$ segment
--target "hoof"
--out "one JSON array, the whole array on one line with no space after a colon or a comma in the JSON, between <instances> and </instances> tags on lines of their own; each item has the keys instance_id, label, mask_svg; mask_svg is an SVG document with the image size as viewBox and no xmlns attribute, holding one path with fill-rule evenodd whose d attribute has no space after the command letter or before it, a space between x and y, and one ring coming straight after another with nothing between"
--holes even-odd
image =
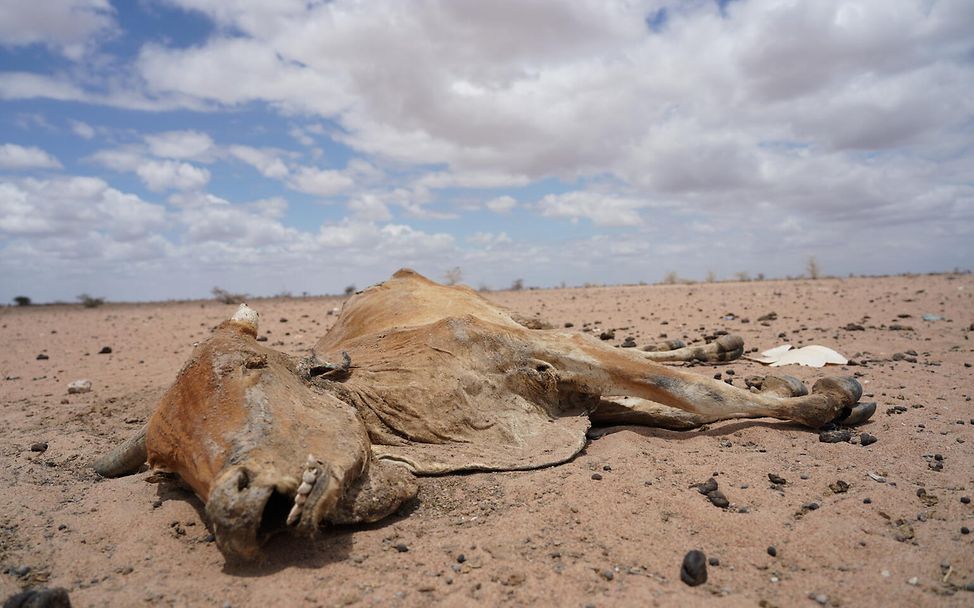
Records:
<instances>
[{"instance_id":1,"label":"hoof","mask_svg":"<svg viewBox=\"0 0 974 608\"><path fill-rule=\"evenodd\" d=\"M852 426L859 425L870 419L875 412L877 406L876 402L867 402L863 403L858 403L850 407L844 407L840 414L831 422L845 426Z\"/></svg>"},{"instance_id":2,"label":"hoof","mask_svg":"<svg viewBox=\"0 0 974 608\"><path fill-rule=\"evenodd\" d=\"M744 341L740 336L732 335L725 335L720 337L715 341L701 348L694 354L693 359L706 362L723 362L736 360L742 356L744 351Z\"/></svg>"},{"instance_id":3,"label":"hoof","mask_svg":"<svg viewBox=\"0 0 974 608\"><path fill-rule=\"evenodd\" d=\"M812 394L823 394L836 401L840 408L851 407L855 405L859 400L862 394L862 388L859 382L853 377L827 377L816 381L812 388Z\"/></svg>"},{"instance_id":4,"label":"hoof","mask_svg":"<svg viewBox=\"0 0 974 608\"><path fill-rule=\"evenodd\" d=\"M759 392L763 394L770 393L783 398L804 396L808 394L807 387L796 377L787 375L779 376L770 375L762 378Z\"/></svg>"}]
</instances>

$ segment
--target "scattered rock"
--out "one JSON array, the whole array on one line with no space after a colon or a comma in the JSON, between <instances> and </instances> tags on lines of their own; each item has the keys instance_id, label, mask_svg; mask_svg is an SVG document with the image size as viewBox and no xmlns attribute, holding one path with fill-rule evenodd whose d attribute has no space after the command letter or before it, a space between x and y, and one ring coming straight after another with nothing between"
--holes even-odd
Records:
<instances>
[{"instance_id":1,"label":"scattered rock","mask_svg":"<svg viewBox=\"0 0 974 608\"><path fill-rule=\"evenodd\" d=\"M826 443L850 442L853 433L847 429L834 429L836 430L821 431L819 435L819 441Z\"/></svg>"},{"instance_id":2,"label":"scattered rock","mask_svg":"<svg viewBox=\"0 0 974 608\"><path fill-rule=\"evenodd\" d=\"M599 473L594 473L591 475L591 479L596 480L602 480L603 478L603 476Z\"/></svg>"},{"instance_id":3,"label":"scattered rock","mask_svg":"<svg viewBox=\"0 0 974 608\"><path fill-rule=\"evenodd\" d=\"M848 331L865 331L865 327L863 325L855 323L849 323L841 328L842 329Z\"/></svg>"},{"instance_id":4,"label":"scattered rock","mask_svg":"<svg viewBox=\"0 0 974 608\"><path fill-rule=\"evenodd\" d=\"M401 553L408 552L409 550L408 546L406 544L402 543L398 543L394 545L394 547L396 551Z\"/></svg>"},{"instance_id":5,"label":"scattered rock","mask_svg":"<svg viewBox=\"0 0 974 608\"><path fill-rule=\"evenodd\" d=\"M113 352L111 347L109 346L103 346L98 352L98 354L110 354Z\"/></svg>"},{"instance_id":6,"label":"scattered rock","mask_svg":"<svg viewBox=\"0 0 974 608\"><path fill-rule=\"evenodd\" d=\"M963 504L970 504L971 502L971 497L965 495L960 498L960 502Z\"/></svg>"},{"instance_id":7,"label":"scattered rock","mask_svg":"<svg viewBox=\"0 0 974 608\"><path fill-rule=\"evenodd\" d=\"M777 485L784 485L788 482L784 478L774 473L768 473L768 478L771 483Z\"/></svg>"},{"instance_id":8,"label":"scattered rock","mask_svg":"<svg viewBox=\"0 0 974 608\"><path fill-rule=\"evenodd\" d=\"M713 556L709 558L708 559L708 563L710 566L717 567L720 565L720 561L718 557L714 556Z\"/></svg>"},{"instance_id":9,"label":"scattered rock","mask_svg":"<svg viewBox=\"0 0 974 608\"><path fill-rule=\"evenodd\" d=\"M80 379L69 383L67 390L68 394L78 394L87 393L92 390L92 384L90 380L84 379Z\"/></svg>"},{"instance_id":10,"label":"scattered rock","mask_svg":"<svg viewBox=\"0 0 974 608\"><path fill-rule=\"evenodd\" d=\"M772 545L767 548L767 554L772 557L776 557L777 555L777 551L776 547Z\"/></svg>"},{"instance_id":11,"label":"scattered rock","mask_svg":"<svg viewBox=\"0 0 974 608\"><path fill-rule=\"evenodd\" d=\"M697 550L691 550L685 556L682 563L680 571L680 577L683 582L689 586L697 586L707 582L707 562L704 552Z\"/></svg>"},{"instance_id":12,"label":"scattered rock","mask_svg":"<svg viewBox=\"0 0 974 608\"><path fill-rule=\"evenodd\" d=\"M863 446L867 446L877 442L878 438L868 433L862 433L860 436L860 444Z\"/></svg>"},{"instance_id":13,"label":"scattered rock","mask_svg":"<svg viewBox=\"0 0 974 608\"><path fill-rule=\"evenodd\" d=\"M718 489L718 484L715 479L712 477L707 480L707 481L696 486L698 490L701 494L706 495Z\"/></svg>"},{"instance_id":14,"label":"scattered rock","mask_svg":"<svg viewBox=\"0 0 974 608\"><path fill-rule=\"evenodd\" d=\"M839 494L847 492L851 485L842 480L838 480L830 484L829 483L829 488L834 494Z\"/></svg>"},{"instance_id":15,"label":"scattered rock","mask_svg":"<svg viewBox=\"0 0 974 608\"><path fill-rule=\"evenodd\" d=\"M633 348L637 346L635 339L630 336L626 338L621 346L623 348Z\"/></svg>"},{"instance_id":16,"label":"scattered rock","mask_svg":"<svg viewBox=\"0 0 974 608\"><path fill-rule=\"evenodd\" d=\"M760 322L772 321L777 320L778 316L776 312L772 311L761 316L756 319Z\"/></svg>"},{"instance_id":17,"label":"scattered rock","mask_svg":"<svg viewBox=\"0 0 974 608\"><path fill-rule=\"evenodd\" d=\"M3 602L3 608L70 608L71 604L67 590L59 587L47 589L43 588L29 589L9 597Z\"/></svg>"},{"instance_id":18,"label":"scattered rock","mask_svg":"<svg viewBox=\"0 0 974 608\"><path fill-rule=\"evenodd\" d=\"M41 353L36 356L36 360L49 360L49 356L47 354Z\"/></svg>"},{"instance_id":19,"label":"scattered rock","mask_svg":"<svg viewBox=\"0 0 974 608\"><path fill-rule=\"evenodd\" d=\"M729 502L725 495L719 490L713 490L707 494L707 497L714 506L721 508L725 508L729 506Z\"/></svg>"},{"instance_id":20,"label":"scattered rock","mask_svg":"<svg viewBox=\"0 0 974 608\"><path fill-rule=\"evenodd\" d=\"M44 442L37 442L30 445L30 451L34 452L41 453L45 452L48 448L48 443Z\"/></svg>"},{"instance_id":21,"label":"scattered rock","mask_svg":"<svg viewBox=\"0 0 974 608\"><path fill-rule=\"evenodd\" d=\"M615 334L613 330L608 330L600 333L599 338L604 341L611 340L615 338Z\"/></svg>"}]
</instances>

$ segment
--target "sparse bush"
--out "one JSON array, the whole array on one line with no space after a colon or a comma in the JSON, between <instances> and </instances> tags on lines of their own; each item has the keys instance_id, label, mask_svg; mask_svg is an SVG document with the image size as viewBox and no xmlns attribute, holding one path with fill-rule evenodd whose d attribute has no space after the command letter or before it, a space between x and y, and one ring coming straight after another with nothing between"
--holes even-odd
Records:
<instances>
[{"instance_id":1,"label":"sparse bush","mask_svg":"<svg viewBox=\"0 0 974 608\"><path fill-rule=\"evenodd\" d=\"M481 283L478 287L478 291L483 292L490 292L491 288L486 284L485 283Z\"/></svg>"},{"instance_id":2,"label":"sparse bush","mask_svg":"<svg viewBox=\"0 0 974 608\"><path fill-rule=\"evenodd\" d=\"M17 306L30 306L32 303L31 298L24 296L16 296L13 300Z\"/></svg>"},{"instance_id":3,"label":"sparse bush","mask_svg":"<svg viewBox=\"0 0 974 608\"><path fill-rule=\"evenodd\" d=\"M454 285L458 283L462 280L462 272L460 267L454 267L444 272L444 281L446 285Z\"/></svg>"},{"instance_id":4,"label":"sparse bush","mask_svg":"<svg viewBox=\"0 0 974 608\"><path fill-rule=\"evenodd\" d=\"M761 281L765 280L765 274L763 273L758 273L756 276L755 280L757 281Z\"/></svg>"},{"instance_id":5,"label":"sparse bush","mask_svg":"<svg viewBox=\"0 0 974 608\"><path fill-rule=\"evenodd\" d=\"M707 272L706 278L706 282L711 283L713 283L717 281L717 277L714 271L713 272L712 270Z\"/></svg>"},{"instance_id":6,"label":"sparse bush","mask_svg":"<svg viewBox=\"0 0 974 608\"><path fill-rule=\"evenodd\" d=\"M106 300L102 297L93 297L86 293L84 293L76 297L80 302L84 308L95 308L101 306Z\"/></svg>"},{"instance_id":7,"label":"sparse bush","mask_svg":"<svg viewBox=\"0 0 974 608\"><path fill-rule=\"evenodd\" d=\"M347 298L355 294L357 290L356 286L354 284L352 285L348 285L344 290L344 294Z\"/></svg>"},{"instance_id":8,"label":"sparse bush","mask_svg":"<svg viewBox=\"0 0 974 608\"><path fill-rule=\"evenodd\" d=\"M239 304L244 303L248 296L247 294L232 293L220 287L214 287L211 291L214 298L219 302L225 304Z\"/></svg>"},{"instance_id":9,"label":"sparse bush","mask_svg":"<svg viewBox=\"0 0 974 608\"><path fill-rule=\"evenodd\" d=\"M524 280L519 278L514 280L512 284L510 289L513 291L518 291L523 290L524 286Z\"/></svg>"},{"instance_id":10,"label":"sparse bush","mask_svg":"<svg viewBox=\"0 0 974 608\"><path fill-rule=\"evenodd\" d=\"M739 281L744 282L750 281L751 279L749 272L745 271L739 271L734 274L735 278Z\"/></svg>"},{"instance_id":11,"label":"sparse bush","mask_svg":"<svg viewBox=\"0 0 974 608\"><path fill-rule=\"evenodd\" d=\"M676 271L670 271L666 273L661 281L662 284L669 285L673 285L678 284L681 280Z\"/></svg>"},{"instance_id":12,"label":"sparse bush","mask_svg":"<svg viewBox=\"0 0 974 608\"><path fill-rule=\"evenodd\" d=\"M815 256L810 256L806 264L806 273L810 279L819 279L821 276L821 270Z\"/></svg>"}]
</instances>

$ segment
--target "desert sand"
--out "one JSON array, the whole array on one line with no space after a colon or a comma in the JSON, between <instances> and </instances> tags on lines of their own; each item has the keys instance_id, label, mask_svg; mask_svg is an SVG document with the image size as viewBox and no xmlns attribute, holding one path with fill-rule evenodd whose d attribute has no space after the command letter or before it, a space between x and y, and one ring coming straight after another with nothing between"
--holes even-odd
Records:
<instances>
[{"instance_id":1,"label":"desert sand","mask_svg":"<svg viewBox=\"0 0 974 608\"><path fill-rule=\"evenodd\" d=\"M66 588L74 606L458 606L481 605L598 606L719 604L723 606L971 606L973 601L974 537L961 529L974 527L974 491L974 342L974 275L919 276L511 291L485 294L490 300L576 331L615 331L614 345L631 335L640 347L666 337L694 340L720 329L744 336L747 347L820 344L836 349L858 364L821 370L792 366L778 370L811 381L824 375L858 375L865 400L879 403L874 419L854 432L853 442L823 443L815 431L771 419L723 422L689 433L634 427L610 427L571 462L542 470L423 478L419 497L390 519L370 526L325 529L315 541L279 535L267 545L265 559L249 566L227 566L206 527L199 499L172 483L155 483L149 471L119 479L102 479L90 468L93 459L140 428L194 346L235 309L213 301L2 308L0 315L0 599L35 586ZM341 298L253 299L270 346L301 357L336 318L327 314ZM680 581L680 561L691 548L718 560L705 584L693 588ZM743 384L743 378L771 371L758 363L741 360L721 365L696 365L693 371ZM727 509L715 507L694 486L713 476L731 503ZM90 379L92 392L68 395L67 385L77 379ZM879 440L865 447L857 440L863 431ZM769 472L786 481L772 485Z\"/></svg>"}]
</instances>

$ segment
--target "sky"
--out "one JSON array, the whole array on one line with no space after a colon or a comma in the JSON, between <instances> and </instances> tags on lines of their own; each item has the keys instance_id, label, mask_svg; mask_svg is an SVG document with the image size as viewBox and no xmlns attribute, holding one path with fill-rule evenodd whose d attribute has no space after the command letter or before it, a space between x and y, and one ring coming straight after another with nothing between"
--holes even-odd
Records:
<instances>
[{"instance_id":1,"label":"sky","mask_svg":"<svg viewBox=\"0 0 974 608\"><path fill-rule=\"evenodd\" d=\"M837 275L945 271L974 267L974 2L967 0L415 0L126 0L0 0L0 304L22 294L36 301L73 301L81 292L117 301L206 298L214 286L253 295L341 293L347 285L368 286L407 266L438 280L455 267L474 288L506 288L519 278L528 286L657 282L671 272L690 279L801 275L813 255L824 273Z\"/></svg>"}]
</instances>

